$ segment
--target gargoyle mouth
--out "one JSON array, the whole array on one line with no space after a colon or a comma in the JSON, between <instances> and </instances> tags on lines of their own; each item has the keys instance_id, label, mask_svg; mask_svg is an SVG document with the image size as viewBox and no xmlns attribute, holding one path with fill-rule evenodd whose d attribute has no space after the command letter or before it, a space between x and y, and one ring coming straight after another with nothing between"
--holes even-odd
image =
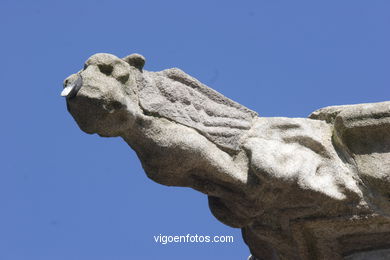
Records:
<instances>
[{"instance_id":1,"label":"gargoyle mouth","mask_svg":"<svg viewBox=\"0 0 390 260\"><path fill-rule=\"evenodd\" d=\"M79 74L78 77L76 81L67 85L67 83L64 87L64 88L61 93L61 96L65 97L68 99L69 99L75 96L81 87L83 83L82 77Z\"/></svg>"}]
</instances>

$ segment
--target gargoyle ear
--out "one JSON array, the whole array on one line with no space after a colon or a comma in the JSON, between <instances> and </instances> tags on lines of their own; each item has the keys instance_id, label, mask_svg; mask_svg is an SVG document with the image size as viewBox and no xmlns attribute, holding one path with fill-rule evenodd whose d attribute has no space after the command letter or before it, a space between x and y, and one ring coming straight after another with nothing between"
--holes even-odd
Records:
<instances>
[{"instance_id":1,"label":"gargoyle ear","mask_svg":"<svg viewBox=\"0 0 390 260\"><path fill-rule=\"evenodd\" d=\"M122 59L127 62L129 65L138 68L141 72L145 63L145 59L142 55L138 54L135 53L125 57L125 58Z\"/></svg>"}]
</instances>

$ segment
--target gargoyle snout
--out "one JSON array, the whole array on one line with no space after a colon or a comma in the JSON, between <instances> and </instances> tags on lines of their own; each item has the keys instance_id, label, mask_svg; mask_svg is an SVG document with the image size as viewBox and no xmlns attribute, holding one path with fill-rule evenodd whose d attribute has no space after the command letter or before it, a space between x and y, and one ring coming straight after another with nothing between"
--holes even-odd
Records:
<instances>
[{"instance_id":1,"label":"gargoyle snout","mask_svg":"<svg viewBox=\"0 0 390 260\"><path fill-rule=\"evenodd\" d=\"M64 88L61 93L61 96L65 97L68 99L69 99L75 96L80 89L83 83L81 75L77 74L74 74L65 79L64 84Z\"/></svg>"}]
</instances>

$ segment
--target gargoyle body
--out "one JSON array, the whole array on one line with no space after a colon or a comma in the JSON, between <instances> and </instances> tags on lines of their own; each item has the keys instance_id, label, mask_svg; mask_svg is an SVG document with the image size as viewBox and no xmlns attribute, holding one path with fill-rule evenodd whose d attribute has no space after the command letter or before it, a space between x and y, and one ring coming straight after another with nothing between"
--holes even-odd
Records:
<instances>
[{"instance_id":1,"label":"gargoyle body","mask_svg":"<svg viewBox=\"0 0 390 260\"><path fill-rule=\"evenodd\" d=\"M244 239L253 254L252 259L360 259L361 254L380 254L390 257L390 253L384 249L390 248L390 109L390 102L330 107L317 110L307 118L258 117L257 113L225 97L178 69L170 69L159 72L149 72L142 69L145 61L141 55L133 54L122 59L109 54L95 54L87 60L83 69L65 80L63 94L66 98L68 109L82 130L88 133L96 133L105 137L120 136L135 150L148 177L164 185L191 187L208 195L210 209L220 221L230 226L242 228Z\"/></svg>"}]
</instances>

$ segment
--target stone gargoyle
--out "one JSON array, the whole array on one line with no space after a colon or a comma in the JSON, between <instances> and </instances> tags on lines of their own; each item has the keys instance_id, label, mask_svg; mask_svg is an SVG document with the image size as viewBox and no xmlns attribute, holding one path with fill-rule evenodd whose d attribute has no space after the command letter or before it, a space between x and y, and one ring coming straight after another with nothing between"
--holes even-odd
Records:
<instances>
[{"instance_id":1,"label":"stone gargoyle","mask_svg":"<svg viewBox=\"0 0 390 260\"><path fill-rule=\"evenodd\" d=\"M67 108L81 129L87 133L96 133L104 137L122 137L137 154L148 177L157 182L165 185L190 187L208 195L210 208L215 217L225 224L242 229L243 237L252 254L251 259L282 260L307 259L390 259L390 102L327 107L314 112L307 118L259 117L257 113L229 99L176 68L153 72L142 70L145 60L142 55L132 54L122 59L110 54L95 54L86 61L83 69L65 80L62 95L66 97Z\"/></svg>"}]
</instances>

